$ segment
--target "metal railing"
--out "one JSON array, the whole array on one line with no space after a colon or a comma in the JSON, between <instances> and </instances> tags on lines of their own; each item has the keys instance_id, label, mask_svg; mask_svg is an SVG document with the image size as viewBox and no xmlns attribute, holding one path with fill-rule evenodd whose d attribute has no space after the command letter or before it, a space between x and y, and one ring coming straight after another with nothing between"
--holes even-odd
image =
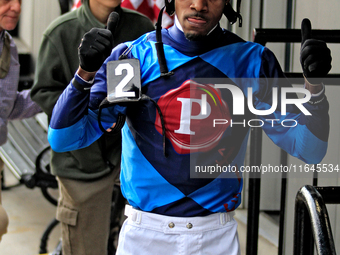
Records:
<instances>
[{"instance_id":1,"label":"metal railing","mask_svg":"<svg viewBox=\"0 0 340 255\"><path fill-rule=\"evenodd\" d=\"M314 243L318 255L334 255L336 254L332 232L327 209L325 203L334 204L340 204L340 187L314 187L307 184L298 191L295 202L294 235L294 255L311 255L314 251ZM314 241L311 241L311 233Z\"/></svg>"}]
</instances>

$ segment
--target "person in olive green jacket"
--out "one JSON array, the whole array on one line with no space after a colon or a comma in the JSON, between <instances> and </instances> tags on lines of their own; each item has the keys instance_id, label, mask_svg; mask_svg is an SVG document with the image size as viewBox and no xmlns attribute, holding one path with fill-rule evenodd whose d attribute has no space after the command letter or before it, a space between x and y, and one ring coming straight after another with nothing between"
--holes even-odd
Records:
<instances>
[{"instance_id":1,"label":"person in olive green jacket","mask_svg":"<svg viewBox=\"0 0 340 255\"><path fill-rule=\"evenodd\" d=\"M121 138L119 134L115 136L103 135L97 142L86 148L80 150L63 153L52 152L51 163L51 171L58 178L60 196L57 211L57 218L62 224L62 237L63 255L80 255L84 254L95 255L107 255L107 250L110 221L111 202L114 183L119 175L120 166ZM79 65L77 50L84 34L93 28L105 28L108 16L113 10L119 14L119 21L113 36L114 47L120 43L136 39L144 33L154 30L154 25L147 17L137 12L119 7L122 0L84 0L80 8L59 17L51 23L44 33L38 57L36 63L35 80L31 93L32 99L39 104L50 119L56 101L73 77Z\"/></svg>"}]
</instances>

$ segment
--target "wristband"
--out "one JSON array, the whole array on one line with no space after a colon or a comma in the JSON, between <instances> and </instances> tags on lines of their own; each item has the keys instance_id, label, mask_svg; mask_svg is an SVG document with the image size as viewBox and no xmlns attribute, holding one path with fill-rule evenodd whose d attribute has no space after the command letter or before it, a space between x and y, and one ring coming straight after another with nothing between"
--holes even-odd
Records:
<instances>
[{"instance_id":1,"label":"wristband","mask_svg":"<svg viewBox=\"0 0 340 255\"><path fill-rule=\"evenodd\" d=\"M323 87L321 91L319 93L315 94L311 94L312 96L310 100L307 102L312 105L316 105L321 103L326 99L325 92L325 87L323 83L320 84L323 86Z\"/></svg>"},{"instance_id":2,"label":"wristband","mask_svg":"<svg viewBox=\"0 0 340 255\"><path fill-rule=\"evenodd\" d=\"M88 81L83 80L80 76L76 74L74 78L72 79L72 83L74 87L78 90L83 91L90 91L91 87L92 87L94 79L88 82Z\"/></svg>"}]
</instances>

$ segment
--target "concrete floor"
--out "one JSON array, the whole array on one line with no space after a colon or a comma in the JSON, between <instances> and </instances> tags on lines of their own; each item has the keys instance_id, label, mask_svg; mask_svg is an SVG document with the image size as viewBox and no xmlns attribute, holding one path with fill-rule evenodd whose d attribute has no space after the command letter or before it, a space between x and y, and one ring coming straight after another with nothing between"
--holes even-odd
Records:
<instances>
[{"instance_id":1,"label":"concrete floor","mask_svg":"<svg viewBox=\"0 0 340 255\"><path fill-rule=\"evenodd\" d=\"M2 204L6 211L9 217L9 225L7 234L4 235L0 244L0 255L35 255L39 254L40 239L47 226L55 216L55 206L49 203L43 196L40 189L28 189L24 184L7 190L2 190ZM48 249L51 253L56 246L60 237L60 228L58 225L50 236ZM18 182L10 172L5 170L5 185L9 186L14 185ZM57 190L51 191L57 195Z\"/></svg>"},{"instance_id":2,"label":"concrete floor","mask_svg":"<svg viewBox=\"0 0 340 255\"><path fill-rule=\"evenodd\" d=\"M40 239L47 226L55 216L55 207L46 200L41 193L40 189L36 188L32 190L22 185L10 189L2 191L2 203L9 216L9 224L8 233L4 235L0 245L0 255L35 255L39 254ZM258 255L277 255L277 241L278 227L266 217L262 215L260 217L260 236L258 244ZM239 224L238 229L241 249L241 253L245 255L246 239L246 210L241 210L237 209L235 217ZM59 240L60 236L60 226L57 226L50 236L48 248L48 252L52 252ZM9 186L18 182L9 171L5 168L5 184ZM58 191L53 191L56 196Z\"/></svg>"}]
</instances>

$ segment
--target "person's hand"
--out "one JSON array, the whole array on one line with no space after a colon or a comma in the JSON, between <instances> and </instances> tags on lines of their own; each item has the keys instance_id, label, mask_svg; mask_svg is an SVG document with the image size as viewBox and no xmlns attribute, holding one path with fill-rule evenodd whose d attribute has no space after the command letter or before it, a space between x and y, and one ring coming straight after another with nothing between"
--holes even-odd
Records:
<instances>
[{"instance_id":1,"label":"person's hand","mask_svg":"<svg viewBox=\"0 0 340 255\"><path fill-rule=\"evenodd\" d=\"M81 43L78 49L79 64L82 69L87 72L96 72L101 66L105 60L110 54L112 50L113 46L113 36L110 30L97 28L93 28L83 36Z\"/></svg>"},{"instance_id":2,"label":"person's hand","mask_svg":"<svg viewBox=\"0 0 340 255\"><path fill-rule=\"evenodd\" d=\"M301 30L302 38L300 56L300 60L304 76L307 81L311 86L321 84L323 80L331 69L331 63L332 59L330 50L325 42L320 40L311 39L311 31L312 33L311 23L309 19L303 19L301 26Z\"/></svg>"}]
</instances>

